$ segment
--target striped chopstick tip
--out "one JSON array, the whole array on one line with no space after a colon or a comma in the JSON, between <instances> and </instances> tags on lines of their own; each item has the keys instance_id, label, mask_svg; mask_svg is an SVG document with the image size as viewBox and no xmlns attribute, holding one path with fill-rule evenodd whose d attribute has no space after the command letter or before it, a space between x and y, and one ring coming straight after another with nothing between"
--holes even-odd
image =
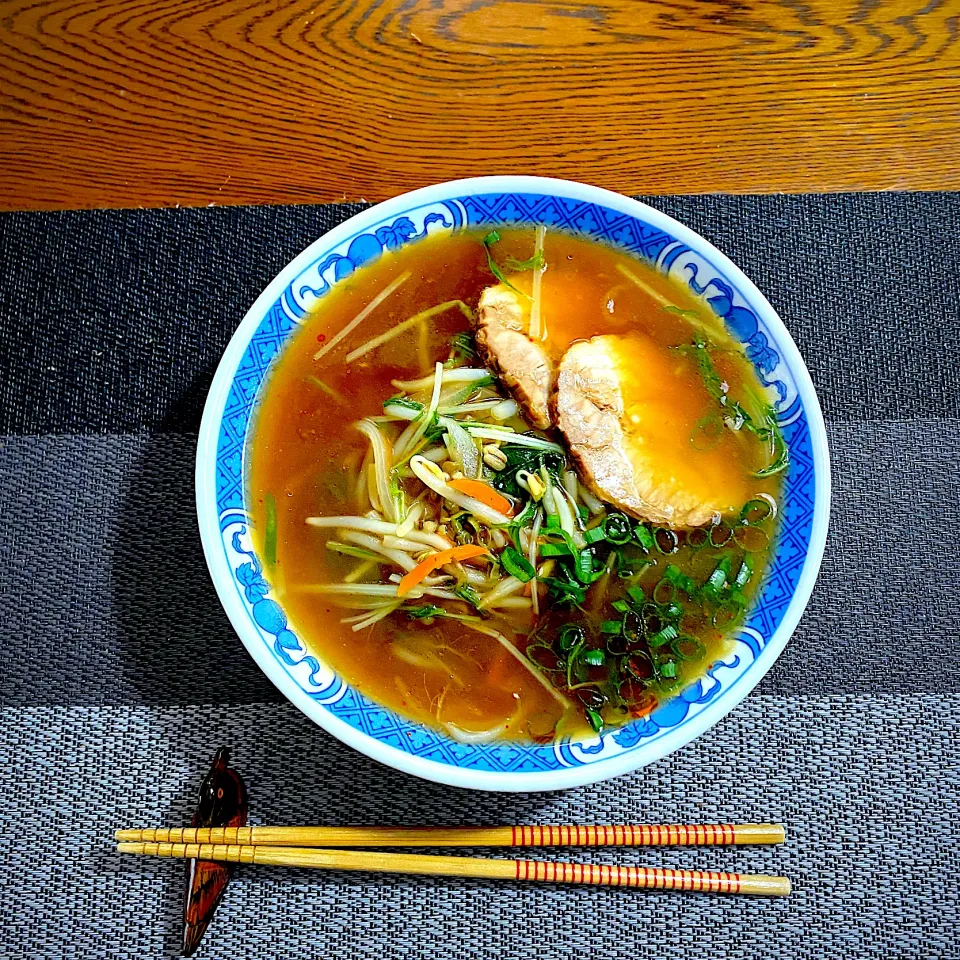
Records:
<instances>
[{"instance_id":1,"label":"striped chopstick tip","mask_svg":"<svg viewBox=\"0 0 960 960\"><path fill-rule=\"evenodd\" d=\"M114 837L117 842L129 842L142 840L142 835L143 831L139 829L119 829L115 831Z\"/></svg>"}]
</instances>

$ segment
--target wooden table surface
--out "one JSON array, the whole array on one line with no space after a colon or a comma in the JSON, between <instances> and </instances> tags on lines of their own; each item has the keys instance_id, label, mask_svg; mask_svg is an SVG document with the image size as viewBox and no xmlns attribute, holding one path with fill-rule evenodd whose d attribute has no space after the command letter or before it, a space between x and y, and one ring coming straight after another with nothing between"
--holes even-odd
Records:
<instances>
[{"instance_id":1,"label":"wooden table surface","mask_svg":"<svg viewBox=\"0 0 960 960\"><path fill-rule=\"evenodd\" d=\"M433 181L492 172L532 173L580 179L628 193L758 192L960 188L960 0L0 0L0 209L29 209L378 200Z\"/></svg>"}]
</instances>

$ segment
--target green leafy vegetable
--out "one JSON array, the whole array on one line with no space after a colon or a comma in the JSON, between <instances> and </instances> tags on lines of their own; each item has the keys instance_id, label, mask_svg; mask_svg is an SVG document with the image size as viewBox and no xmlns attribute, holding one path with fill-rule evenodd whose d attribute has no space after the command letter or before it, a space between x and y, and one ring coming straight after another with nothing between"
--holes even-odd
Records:
<instances>
[{"instance_id":1,"label":"green leafy vegetable","mask_svg":"<svg viewBox=\"0 0 960 960\"><path fill-rule=\"evenodd\" d=\"M528 560L517 549L507 546L499 556L505 570L511 575L524 582L530 581L535 575L535 570Z\"/></svg>"},{"instance_id":2,"label":"green leafy vegetable","mask_svg":"<svg viewBox=\"0 0 960 960\"><path fill-rule=\"evenodd\" d=\"M418 415L423 413L424 405L409 398L397 395L390 398L383 403L383 408L386 412L390 407L396 407L417 412Z\"/></svg>"},{"instance_id":3,"label":"green leafy vegetable","mask_svg":"<svg viewBox=\"0 0 960 960\"><path fill-rule=\"evenodd\" d=\"M478 380L472 381L451 395L444 403L444 408L454 407L464 403L482 388L493 385L495 381L493 377L486 377Z\"/></svg>"},{"instance_id":4,"label":"green leafy vegetable","mask_svg":"<svg viewBox=\"0 0 960 960\"><path fill-rule=\"evenodd\" d=\"M586 600L586 589L579 584L565 577L546 577L541 580L546 586L551 599L560 604L569 604L580 607ZM566 572L566 566L561 566L560 570Z\"/></svg>"},{"instance_id":5,"label":"green leafy vegetable","mask_svg":"<svg viewBox=\"0 0 960 960\"><path fill-rule=\"evenodd\" d=\"M507 256L506 263L509 268L514 271L524 271L536 269L544 269L545 261L542 251L538 251L531 257L526 260L521 261L511 256Z\"/></svg>"},{"instance_id":6,"label":"green leafy vegetable","mask_svg":"<svg viewBox=\"0 0 960 960\"><path fill-rule=\"evenodd\" d=\"M413 620L424 620L431 619L438 616L443 616L445 612L443 608L433 604L425 604L420 606L410 607L404 607L404 611L408 617Z\"/></svg>"},{"instance_id":7,"label":"green leafy vegetable","mask_svg":"<svg viewBox=\"0 0 960 960\"><path fill-rule=\"evenodd\" d=\"M463 600L476 609L480 609L481 598L476 589L467 583L464 583L454 588L454 593Z\"/></svg>"},{"instance_id":8,"label":"green leafy vegetable","mask_svg":"<svg viewBox=\"0 0 960 960\"><path fill-rule=\"evenodd\" d=\"M494 230L485 236L482 242L486 252L488 267L493 275L499 282L519 295L524 297L529 300L532 299L522 292L506 278L493 256L491 249L492 245L500 241L500 235L498 231Z\"/></svg>"},{"instance_id":9,"label":"green leafy vegetable","mask_svg":"<svg viewBox=\"0 0 960 960\"><path fill-rule=\"evenodd\" d=\"M455 359L469 360L476 356L476 349L474 337L472 333L463 331L456 334L451 338L451 349Z\"/></svg>"}]
</instances>

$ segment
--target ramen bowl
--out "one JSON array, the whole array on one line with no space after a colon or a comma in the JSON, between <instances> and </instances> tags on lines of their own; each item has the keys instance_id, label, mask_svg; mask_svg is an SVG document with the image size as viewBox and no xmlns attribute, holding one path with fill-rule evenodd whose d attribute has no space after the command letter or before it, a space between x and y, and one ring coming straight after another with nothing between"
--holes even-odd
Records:
<instances>
[{"instance_id":1,"label":"ramen bowl","mask_svg":"<svg viewBox=\"0 0 960 960\"><path fill-rule=\"evenodd\" d=\"M210 573L225 611L250 654L279 690L308 717L344 743L389 766L431 780L466 788L511 791L553 790L590 783L635 770L687 744L736 707L770 668L796 627L815 583L827 531L830 489L828 450L821 411L806 366L780 318L750 280L710 243L671 218L637 201L583 184L540 178L507 176L454 181L414 191L364 211L324 235L296 257L264 290L241 322L218 367L204 410L196 462L196 496L200 531ZM408 719L365 696L332 670L310 647L273 592L252 536L247 491L248 447L258 405L274 361L324 294L360 267L430 234L537 224L618 246L686 286L739 340L762 382L776 395L776 415L791 453L784 484L778 540L756 596L728 651L699 678L648 715L598 735L546 744L517 742L463 743Z\"/></svg>"}]
</instances>

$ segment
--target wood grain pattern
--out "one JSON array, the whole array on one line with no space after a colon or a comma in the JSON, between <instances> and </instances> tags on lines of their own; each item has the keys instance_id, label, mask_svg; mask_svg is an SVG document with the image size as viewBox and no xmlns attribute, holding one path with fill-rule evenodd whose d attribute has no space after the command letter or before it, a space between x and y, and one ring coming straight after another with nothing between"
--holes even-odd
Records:
<instances>
[{"instance_id":1,"label":"wood grain pattern","mask_svg":"<svg viewBox=\"0 0 960 960\"><path fill-rule=\"evenodd\" d=\"M378 872L597 885L694 893L741 894L763 896L788 896L791 891L790 879L780 876L606 865L491 859L312 848L255 846L224 844L185 844L158 842L120 842L117 847L118 853L172 858L197 858L223 862L369 872Z\"/></svg>"},{"instance_id":2,"label":"wood grain pattern","mask_svg":"<svg viewBox=\"0 0 960 960\"><path fill-rule=\"evenodd\" d=\"M785 829L780 824L714 824L702 825L668 824L662 825L567 825L431 828L289 826L193 827L122 829L115 832L117 842L202 843L318 847L454 847L643 846L691 846L777 844L785 841Z\"/></svg>"},{"instance_id":3,"label":"wood grain pattern","mask_svg":"<svg viewBox=\"0 0 960 960\"><path fill-rule=\"evenodd\" d=\"M29 208L375 200L440 179L494 172L522 172L582 179L628 193L960 188L960 0L222 0L0 0L0 208Z\"/></svg>"}]
</instances>

